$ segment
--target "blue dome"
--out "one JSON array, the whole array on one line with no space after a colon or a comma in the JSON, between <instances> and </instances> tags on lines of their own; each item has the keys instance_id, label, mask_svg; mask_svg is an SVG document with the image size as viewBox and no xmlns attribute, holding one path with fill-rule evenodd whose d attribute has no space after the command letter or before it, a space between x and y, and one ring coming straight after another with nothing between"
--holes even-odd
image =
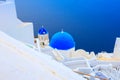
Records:
<instances>
[{"instance_id":1,"label":"blue dome","mask_svg":"<svg viewBox=\"0 0 120 80\"><path fill-rule=\"evenodd\" d=\"M69 33L65 32L57 32L59 33L54 34L50 42L50 46L53 48L55 48L61 50L67 50L75 47L75 43L72 37Z\"/></svg>"},{"instance_id":2,"label":"blue dome","mask_svg":"<svg viewBox=\"0 0 120 80\"><path fill-rule=\"evenodd\" d=\"M42 27L42 29L41 27L39 31L38 34L43 35L48 33L46 29Z\"/></svg>"}]
</instances>

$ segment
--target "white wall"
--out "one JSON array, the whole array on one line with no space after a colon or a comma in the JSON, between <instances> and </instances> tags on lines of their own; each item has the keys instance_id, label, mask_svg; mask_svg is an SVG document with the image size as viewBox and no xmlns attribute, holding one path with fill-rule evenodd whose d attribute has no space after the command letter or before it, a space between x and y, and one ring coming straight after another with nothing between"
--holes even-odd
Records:
<instances>
[{"instance_id":1,"label":"white wall","mask_svg":"<svg viewBox=\"0 0 120 80\"><path fill-rule=\"evenodd\" d=\"M0 30L4 32L18 40L22 41L26 43L30 43L33 44L34 37L33 34L33 24L31 23L24 23L20 21L17 17L16 10L14 2L14 0L8 0L5 2L0 4Z\"/></svg>"}]
</instances>

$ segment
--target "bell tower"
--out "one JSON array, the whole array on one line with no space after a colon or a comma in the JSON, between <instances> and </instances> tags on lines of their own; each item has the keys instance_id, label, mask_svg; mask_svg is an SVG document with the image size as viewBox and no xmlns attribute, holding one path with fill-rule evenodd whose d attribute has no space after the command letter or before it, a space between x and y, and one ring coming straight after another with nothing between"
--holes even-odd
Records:
<instances>
[{"instance_id":1,"label":"bell tower","mask_svg":"<svg viewBox=\"0 0 120 80\"><path fill-rule=\"evenodd\" d=\"M39 44L41 48L45 48L44 47L49 45L49 35L46 29L42 26L42 28L40 28L38 34Z\"/></svg>"}]
</instances>

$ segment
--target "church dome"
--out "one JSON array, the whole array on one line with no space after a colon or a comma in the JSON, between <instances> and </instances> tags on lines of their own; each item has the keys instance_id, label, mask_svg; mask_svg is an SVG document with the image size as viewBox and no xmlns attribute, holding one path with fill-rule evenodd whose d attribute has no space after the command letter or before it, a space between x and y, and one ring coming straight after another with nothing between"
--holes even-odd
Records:
<instances>
[{"instance_id":1,"label":"church dome","mask_svg":"<svg viewBox=\"0 0 120 80\"><path fill-rule=\"evenodd\" d=\"M48 33L46 29L42 27L43 28L40 28L38 33L39 35L43 35Z\"/></svg>"},{"instance_id":2,"label":"church dome","mask_svg":"<svg viewBox=\"0 0 120 80\"><path fill-rule=\"evenodd\" d=\"M50 42L50 46L53 48L55 48L59 50L67 50L75 47L75 43L72 37L69 33L65 32L61 31L63 32L59 32L55 34L54 34Z\"/></svg>"}]
</instances>

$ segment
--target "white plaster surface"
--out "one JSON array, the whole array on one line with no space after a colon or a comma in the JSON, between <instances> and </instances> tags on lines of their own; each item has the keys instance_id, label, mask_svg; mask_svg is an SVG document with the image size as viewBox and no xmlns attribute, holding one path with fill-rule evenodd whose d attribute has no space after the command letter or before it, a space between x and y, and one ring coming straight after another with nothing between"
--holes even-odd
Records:
<instances>
[{"instance_id":1,"label":"white plaster surface","mask_svg":"<svg viewBox=\"0 0 120 80\"><path fill-rule=\"evenodd\" d=\"M75 73L70 69L65 66L61 63L59 63L54 60L49 56L42 53L39 53L28 47L21 42L18 41L14 39L0 31L0 80L86 80L83 77Z\"/></svg>"}]
</instances>

